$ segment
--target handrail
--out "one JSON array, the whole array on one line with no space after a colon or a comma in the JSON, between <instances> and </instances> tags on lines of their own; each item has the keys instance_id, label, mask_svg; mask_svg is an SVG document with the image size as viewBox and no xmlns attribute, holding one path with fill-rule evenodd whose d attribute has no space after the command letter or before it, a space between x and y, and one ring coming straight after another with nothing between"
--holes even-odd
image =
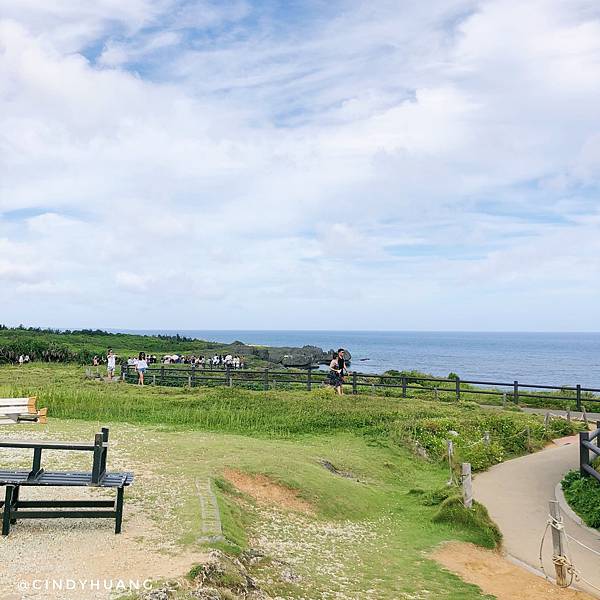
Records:
<instances>
[{"instance_id":1,"label":"handrail","mask_svg":"<svg viewBox=\"0 0 600 600\"><path fill-rule=\"evenodd\" d=\"M590 451L597 456L600 456L600 421L596 422L597 429L593 432L585 431L580 431L579 436L580 462L580 474L584 477L592 476L600 482L600 473L592 466L592 462L590 459ZM596 439L596 444L592 444L592 439Z\"/></svg>"},{"instance_id":2,"label":"handrail","mask_svg":"<svg viewBox=\"0 0 600 600\"><path fill-rule=\"evenodd\" d=\"M509 382L487 381L408 375L366 374L354 371L348 374L342 385L352 388L352 393L357 394L360 388L402 389L402 397L406 397L409 390L435 389L437 393L453 394L459 401L462 395L478 395L501 396L518 404L520 398L547 399L562 401L574 401L578 411L583 410L583 402L600 402L600 397L583 397L582 392L600 392L600 388L583 388L579 386L556 386L537 384L524 384L517 381ZM274 370L268 367L260 370L254 369L216 368L195 366L187 367L173 367L157 364L149 367L146 373L146 378L152 378L152 383L172 385L218 385L251 384L261 386L266 390L272 386L284 383L302 385L309 391L315 385L327 381L328 375L326 370L310 367L302 371ZM135 365L122 365L122 374L123 378L135 374ZM561 394L550 396L540 395L536 390L553 390ZM471 389L466 386L487 386L489 389ZM425 382L430 385L422 386Z\"/></svg>"}]
</instances>

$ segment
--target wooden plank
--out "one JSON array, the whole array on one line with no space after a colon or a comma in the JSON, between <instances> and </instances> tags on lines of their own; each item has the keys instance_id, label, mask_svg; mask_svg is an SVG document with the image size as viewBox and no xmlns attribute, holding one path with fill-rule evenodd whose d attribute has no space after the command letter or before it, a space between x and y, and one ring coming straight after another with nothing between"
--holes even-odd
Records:
<instances>
[{"instance_id":1,"label":"wooden plank","mask_svg":"<svg viewBox=\"0 0 600 600\"><path fill-rule=\"evenodd\" d=\"M4 406L0 408L0 416L11 415L24 415L31 414L27 407L21 406Z\"/></svg>"},{"instance_id":2,"label":"wooden plank","mask_svg":"<svg viewBox=\"0 0 600 600\"><path fill-rule=\"evenodd\" d=\"M30 402L30 398L0 398L0 406L28 406ZM35 402L35 397L34 400Z\"/></svg>"}]
</instances>

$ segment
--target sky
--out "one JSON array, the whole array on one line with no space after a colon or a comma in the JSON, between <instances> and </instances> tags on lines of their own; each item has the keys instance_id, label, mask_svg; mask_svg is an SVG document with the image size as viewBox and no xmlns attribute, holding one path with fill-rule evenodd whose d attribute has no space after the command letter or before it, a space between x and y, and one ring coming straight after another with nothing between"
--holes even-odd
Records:
<instances>
[{"instance_id":1,"label":"sky","mask_svg":"<svg viewBox=\"0 0 600 600\"><path fill-rule=\"evenodd\" d=\"M0 323L58 327L205 329L385 329L514 331L600 331L600 3L596 0L285 0L0 0Z\"/></svg>"}]
</instances>

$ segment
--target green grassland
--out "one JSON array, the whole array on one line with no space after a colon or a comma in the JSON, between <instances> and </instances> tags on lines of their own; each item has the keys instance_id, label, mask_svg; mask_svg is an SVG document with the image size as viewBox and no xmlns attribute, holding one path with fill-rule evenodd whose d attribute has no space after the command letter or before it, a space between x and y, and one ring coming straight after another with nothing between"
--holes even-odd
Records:
<instances>
[{"instance_id":1,"label":"green grassland","mask_svg":"<svg viewBox=\"0 0 600 600\"><path fill-rule=\"evenodd\" d=\"M547 430L540 418L510 410L484 409L471 402L442 402L430 389L411 399L364 394L338 397L330 389L257 391L225 387L199 388L142 387L85 378L85 368L74 364L36 364L0 366L0 397L38 395L39 405L49 407L48 435L88 438L98 426L109 424L114 445L113 465L134 470L139 477L128 496L151 514L174 548L204 549L195 483L207 477L213 480L221 510L225 540L212 545L239 556L250 549L260 549L267 556L252 567L252 575L268 593L290 599L335 597L395 599L407 598L474 599L483 597L478 589L459 580L428 559L429 551L444 540L464 540L494 548L500 536L481 506L470 512L461 507L456 487L446 485L452 474L445 456L446 440L452 438L456 449L455 462L470 461L476 471L512 456L540 449L550 438L573 432L577 426L562 420L553 420ZM295 492L314 507L314 513L302 514L277 506L266 506L239 492L223 477L226 468L265 476ZM290 566L299 578L291 583L281 578L281 561ZM333 464L346 478L323 468L323 460ZM483 442L485 431L490 433L490 444ZM178 502L168 503L175 489Z\"/></svg>"},{"instance_id":2,"label":"green grassland","mask_svg":"<svg viewBox=\"0 0 600 600\"><path fill-rule=\"evenodd\" d=\"M0 325L0 362L15 362L20 354L29 354L33 359L48 362L74 362L82 364L90 364L94 355L105 356L109 347L118 355L123 358L136 355L141 352L161 354L168 353L206 355L213 353L223 353L236 347L239 351L240 346L193 339L180 336L156 336L121 333L110 333L98 330L65 331L29 328L7 328Z\"/></svg>"}]
</instances>

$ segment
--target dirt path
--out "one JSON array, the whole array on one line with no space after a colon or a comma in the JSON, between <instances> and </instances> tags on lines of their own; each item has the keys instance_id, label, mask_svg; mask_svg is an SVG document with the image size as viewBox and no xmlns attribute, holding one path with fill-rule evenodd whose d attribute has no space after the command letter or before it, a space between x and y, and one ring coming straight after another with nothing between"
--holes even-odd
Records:
<instances>
[{"instance_id":1,"label":"dirt path","mask_svg":"<svg viewBox=\"0 0 600 600\"><path fill-rule=\"evenodd\" d=\"M536 598L547 600L591 600L592 596L585 593L569 589L561 589L523 568L512 563L499 553L470 544L456 542L442 545L434 554L433 558L448 570L458 575L465 581L481 588L484 593L493 595L499 600L529 600Z\"/></svg>"},{"instance_id":2,"label":"dirt path","mask_svg":"<svg viewBox=\"0 0 600 600\"><path fill-rule=\"evenodd\" d=\"M537 453L521 457L495 466L474 478L474 497L487 507L493 520L498 524L504 536L504 548L508 554L539 570L539 554L540 542L547 522L549 501L555 499L555 487L566 472L578 467L578 451L577 438L572 438L571 443L552 447ZM600 589L600 558L572 542L570 548L573 563L585 578ZM566 532L600 553L600 532L596 535L584 529L563 514ZM543 562L546 572L553 575L551 535L548 531L544 547ZM577 586L600 598L600 592L580 581Z\"/></svg>"}]
</instances>

